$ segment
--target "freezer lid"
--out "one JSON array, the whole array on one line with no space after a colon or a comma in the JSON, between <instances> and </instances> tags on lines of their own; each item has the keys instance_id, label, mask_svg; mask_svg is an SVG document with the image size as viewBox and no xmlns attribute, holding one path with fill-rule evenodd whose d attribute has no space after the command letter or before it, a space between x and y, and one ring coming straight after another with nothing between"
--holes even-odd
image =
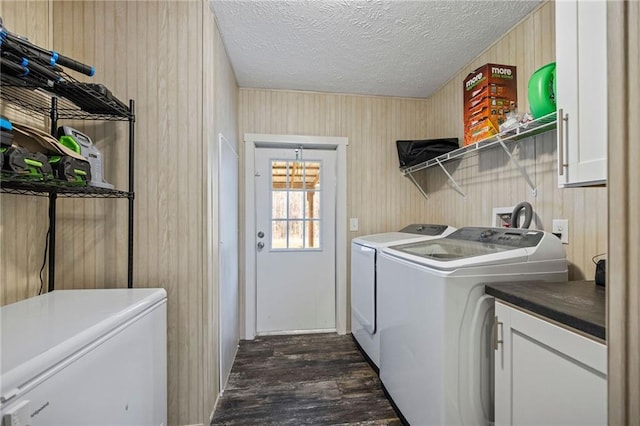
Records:
<instances>
[{"instance_id":1,"label":"freezer lid","mask_svg":"<svg viewBox=\"0 0 640 426\"><path fill-rule=\"evenodd\" d=\"M2 398L7 397L6 393L35 377L53 365L61 361L127 321L166 301L166 291L162 289L91 289L89 290L58 290L1 307L0 312L0 371Z\"/></svg>"}]
</instances>

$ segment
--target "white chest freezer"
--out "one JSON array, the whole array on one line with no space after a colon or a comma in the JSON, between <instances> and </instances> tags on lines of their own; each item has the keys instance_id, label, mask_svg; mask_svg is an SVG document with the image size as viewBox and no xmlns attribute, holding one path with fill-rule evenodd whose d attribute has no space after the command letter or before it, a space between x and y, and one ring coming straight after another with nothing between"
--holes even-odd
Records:
<instances>
[{"instance_id":1,"label":"white chest freezer","mask_svg":"<svg viewBox=\"0 0 640 426\"><path fill-rule=\"evenodd\" d=\"M27 425L167 425L166 322L166 292L162 289L105 289L101 290L59 290L12 304L0 308L0 411L2 426Z\"/></svg>"}]
</instances>

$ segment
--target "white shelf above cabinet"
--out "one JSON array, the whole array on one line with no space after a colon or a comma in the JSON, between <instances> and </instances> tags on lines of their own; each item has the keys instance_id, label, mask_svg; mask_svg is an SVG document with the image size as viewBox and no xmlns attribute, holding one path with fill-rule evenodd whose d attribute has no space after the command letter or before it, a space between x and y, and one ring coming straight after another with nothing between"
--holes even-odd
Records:
<instances>
[{"instance_id":1,"label":"white shelf above cabinet","mask_svg":"<svg viewBox=\"0 0 640 426\"><path fill-rule=\"evenodd\" d=\"M409 178L425 197L428 199L427 193L424 190L418 183L413 176L414 173L435 166L439 166L447 176L457 192L466 197L465 193L456 182L452 175L446 169L443 165L452 160L466 158L486 150L497 147L502 147L512 162L518 169L530 188L533 196L537 196L537 191L533 182L524 168L512 154L508 147L511 143L549 131L554 130L557 124L557 115L555 112L540 118L482 140L476 143L462 147L426 161L403 169L401 170L404 176Z\"/></svg>"}]
</instances>

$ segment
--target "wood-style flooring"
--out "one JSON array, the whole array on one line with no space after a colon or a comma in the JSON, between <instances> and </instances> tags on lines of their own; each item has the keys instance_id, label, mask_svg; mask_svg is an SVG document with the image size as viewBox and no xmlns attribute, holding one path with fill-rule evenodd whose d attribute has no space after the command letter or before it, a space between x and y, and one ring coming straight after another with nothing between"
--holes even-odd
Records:
<instances>
[{"instance_id":1,"label":"wood-style flooring","mask_svg":"<svg viewBox=\"0 0 640 426\"><path fill-rule=\"evenodd\" d=\"M379 379L357 348L350 335L342 336L335 334L312 334L306 335L260 337L252 341L242 341L225 390L218 403L211 425L402 425L384 394Z\"/></svg>"}]
</instances>

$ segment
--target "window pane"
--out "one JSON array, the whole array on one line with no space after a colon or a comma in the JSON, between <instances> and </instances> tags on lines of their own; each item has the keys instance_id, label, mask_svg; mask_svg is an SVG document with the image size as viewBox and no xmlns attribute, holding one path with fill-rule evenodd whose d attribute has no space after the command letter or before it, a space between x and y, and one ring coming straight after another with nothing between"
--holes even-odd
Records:
<instances>
[{"instance_id":1,"label":"window pane","mask_svg":"<svg viewBox=\"0 0 640 426\"><path fill-rule=\"evenodd\" d=\"M287 248L287 221L283 220L279 221L272 221L271 244L271 248L278 249Z\"/></svg>"},{"instance_id":2,"label":"window pane","mask_svg":"<svg viewBox=\"0 0 640 426\"><path fill-rule=\"evenodd\" d=\"M308 248L315 249L320 248L320 189L321 161L284 161L272 160L271 164L272 194L272 209L271 213L272 225L271 249L303 249Z\"/></svg>"},{"instance_id":3,"label":"window pane","mask_svg":"<svg viewBox=\"0 0 640 426\"><path fill-rule=\"evenodd\" d=\"M299 191L289 191L289 219L302 219L304 216L303 208L304 210L304 193Z\"/></svg>"},{"instance_id":4,"label":"window pane","mask_svg":"<svg viewBox=\"0 0 640 426\"><path fill-rule=\"evenodd\" d=\"M289 163L289 170L290 174L289 181L289 189L303 189L304 177L304 162L294 161Z\"/></svg>"},{"instance_id":5,"label":"window pane","mask_svg":"<svg viewBox=\"0 0 640 426\"><path fill-rule=\"evenodd\" d=\"M320 217L320 192L316 191L307 191L305 194L306 209L305 210L305 218L310 219L308 218L319 219Z\"/></svg>"},{"instance_id":6,"label":"window pane","mask_svg":"<svg viewBox=\"0 0 640 426\"><path fill-rule=\"evenodd\" d=\"M292 249L296 249L303 248L304 222L302 221L289 221L289 244L288 248Z\"/></svg>"},{"instance_id":7,"label":"window pane","mask_svg":"<svg viewBox=\"0 0 640 426\"><path fill-rule=\"evenodd\" d=\"M271 166L272 172L271 170L272 176L272 189L286 189L287 171L287 163L284 161L272 161Z\"/></svg>"},{"instance_id":8,"label":"window pane","mask_svg":"<svg viewBox=\"0 0 640 426\"><path fill-rule=\"evenodd\" d=\"M314 161L307 161L306 164L306 189L316 189L316 190L320 188L320 162Z\"/></svg>"},{"instance_id":9,"label":"window pane","mask_svg":"<svg viewBox=\"0 0 640 426\"><path fill-rule=\"evenodd\" d=\"M314 220L306 222L305 248L320 248L320 221Z\"/></svg>"},{"instance_id":10,"label":"window pane","mask_svg":"<svg viewBox=\"0 0 640 426\"><path fill-rule=\"evenodd\" d=\"M272 191L272 219L287 219L287 191Z\"/></svg>"}]
</instances>

